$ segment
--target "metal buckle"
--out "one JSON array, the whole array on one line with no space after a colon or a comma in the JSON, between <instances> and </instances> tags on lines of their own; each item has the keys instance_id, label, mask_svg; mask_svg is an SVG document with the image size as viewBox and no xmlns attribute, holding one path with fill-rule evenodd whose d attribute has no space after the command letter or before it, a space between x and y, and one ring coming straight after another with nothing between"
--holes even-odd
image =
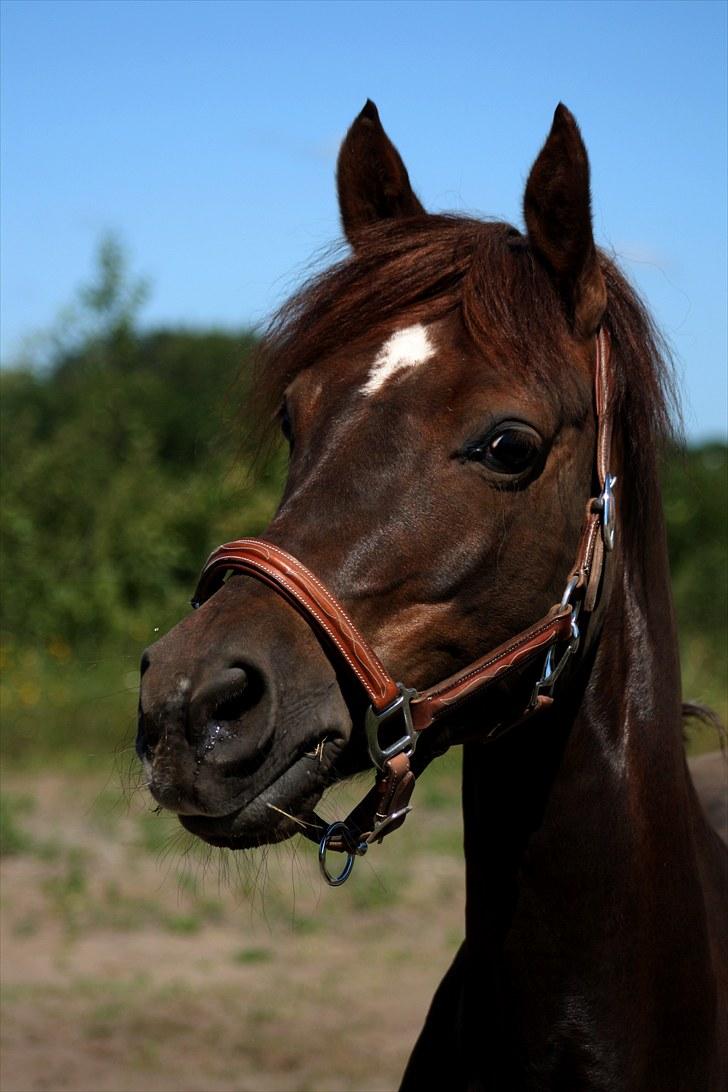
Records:
<instances>
[{"instance_id":1,"label":"metal buckle","mask_svg":"<svg viewBox=\"0 0 728 1092\"><path fill-rule=\"evenodd\" d=\"M597 502L598 508L601 513L601 529L605 551L610 552L614 548L616 529L616 506L613 488L617 480L611 473L607 473L604 486Z\"/></svg>"},{"instance_id":2,"label":"metal buckle","mask_svg":"<svg viewBox=\"0 0 728 1092\"><path fill-rule=\"evenodd\" d=\"M328 826L319 844L318 857L320 870L326 882L333 887L340 886L345 883L352 871L355 858L364 855L368 849L368 844L363 841L357 843L353 838L349 829L344 821L335 821ZM346 860L339 874L333 875L329 872L327 865L327 852L330 841L338 833L342 834L342 839L349 847L345 849Z\"/></svg>"},{"instance_id":3,"label":"metal buckle","mask_svg":"<svg viewBox=\"0 0 728 1092\"><path fill-rule=\"evenodd\" d=\"M580 633L574 613L572 611L570 640L558 659L554 663L554 645L549 649L545 660L542 675L536 686L535 697L545 690L551 690L561 674L569 660L578 650L580 639Z\"/></svg>"},{"instance_id":4,"label":"metal buckle","mask_svg":"<svg viewBox=\"0 0 728 1092\"><path fill-rule=\"evenodd\" d=\"M560 603L562 607L567 606L571 607L570 636L568 643L557 660L555 660L555 645L551 646L547 652L541 676L535 686L531 701L531 707L535 706L539 695L545 691L551 691L572 656L577 652L580 641L580 631L577 622L581 607L581 602L573 603L572 598L578 586L578 577L572 577L567 584Z\"/></svg>"},{"instance_id":5,"label":"metal buckle","mask_svg":"<svg viewBox=\"0 0 728 1092\"><path fill-rule=\"evenodd\" d=\"M404 817L412 811L412 807L408 805L380 819L375 816L374 828L367 841L368 845L376 842L381 843L386 832L395 822Z\"/></svg>"},{"instance_id":6,"label":"metal buckle","mask_svg":"<svg viewBox=\"0 0 728 1092\"><path fill-rule=\"evenodd\" d=\"M413 726L410 702L418 696L417 690L405 687L402 683L396 683L401 695L381 712L376 712L371 705L366 714L365 727L370 757L377 768L382 769L386 761L403 752L411 754L416 750L417 736ZM406 734L387 747L380 747L378 735L380 725L401 710L403 715Z\"/></svg>"}]
</instances>

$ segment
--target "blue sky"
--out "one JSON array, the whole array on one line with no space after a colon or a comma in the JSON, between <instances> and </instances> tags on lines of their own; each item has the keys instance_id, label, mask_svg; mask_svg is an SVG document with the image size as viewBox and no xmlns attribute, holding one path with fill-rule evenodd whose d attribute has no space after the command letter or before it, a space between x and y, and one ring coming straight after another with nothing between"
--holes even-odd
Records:
<instances>
[{"instance_id":1,"label":"blue sky","mask_svg":"<svg viewBox=\"0 0 728 1092\"><path fill-rule=\"evenodd\" d=\"M119 234L135 270L153 285L144 322L239 326L261 321L302 277L312 257L340 233L332 178L338 143L367 97L374 99L427 207L496 215L520 225L522 188L560 99L578 118L591 157L595 232L598 243L613 249L643 293L676 352L682 376L687 432L694 439L726 432L726 5L721 2L417 2L151 2L7 0L2 5L2 355L11 361L25 335L49 324L91 272L96 244L105 231Z\"/></svg>"}]
</instances>

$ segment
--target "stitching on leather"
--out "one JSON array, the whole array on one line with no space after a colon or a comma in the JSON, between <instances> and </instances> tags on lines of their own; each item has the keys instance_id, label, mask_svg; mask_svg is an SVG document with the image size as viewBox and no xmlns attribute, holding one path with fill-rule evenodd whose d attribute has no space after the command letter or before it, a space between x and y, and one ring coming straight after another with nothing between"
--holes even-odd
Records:
<instances>
[{"instance_id":1,"label":"stitching on leather","mask_svg":"<svg viewBox=\"0 0 728 1092\"><path fill-rule=\"evenodd\" d=\"M524 645L558 624L566 615L551 619L536 629L532 629L519 640L508 646L508 648L458 679L456 683L452 682L448 685L441 685L430 694L422 697L424 701L430 702L439 697L453 687L458 686L475 676L479 675L501 659L505 659L508 655L516 652ZM412 704L422 704L416 700ZM507 665L511 667L516 665ZM540 647L536 651L540 651Z\"/></svg>"},{"instance_id":2,"label":"stitching on leather","mask_svg":"<svg viewBox=\"0 0 728 1092\"><path fill-rule=\"evenodd\" d=\"M294 573L299 570L305 574L314 584L322 594L326 603L331 607L332 618L338 620L339 615L343 618L349 627L353 638L368 651L368 659L372 661L376 669L386 676L389 681L391 677L379 659L359 632L355 624L341 605L332 598L331 594L314 573L295 558L282 549L271 544L265 543L266 548L272 551L276 555L287 563L292 562L291 567ZM244 539L238 541L244 544L244 549L254 544L256 540Z\"/></svg>"},{"instance_id":3,"label":"stitching on leather","mask_svg":"<svg viewBox=\"0 0 728 1092\"><path fill-rule=\"evenodd\" d=\"M224 566L235 569L247 564L254 572L257 567L274 581L273 590L278 586L285 588L292 598L313 615L317 623L327 634L351 668L373 701L386 695L390 679L377 679L375 671L371 671L371 682L367 679L361 668L368 669L361 660L357 663L349 654L345 646L322 615L322 613L312 596L313 610L305 598L305 590L300 590L274 567L257 558L246 558L230 554L223 554L210 564L210 569ZM380 684L380 692L376 694L373 683ZM240 553L246 548L242 547Z\"/></svg>"},{"instance_id":4,"label":"stitching on leather","mask_svg":"<svg viewBox=\"0 0 728 1092\"><path fill-rule=\"evenodd\" d=\"M445 699L442 705L430 711L430 720L419 730L423 730L427 727L434 721L441 711L449 710L463 701L472 696L474 690L471 688L449 700ZM493 676L493 679L500 678L517 669L521 665L517 663L507 665ZM427 698L428 703L433 699ZM510 730L510 725L507 730Z\"/></svg>"}]
</instances>

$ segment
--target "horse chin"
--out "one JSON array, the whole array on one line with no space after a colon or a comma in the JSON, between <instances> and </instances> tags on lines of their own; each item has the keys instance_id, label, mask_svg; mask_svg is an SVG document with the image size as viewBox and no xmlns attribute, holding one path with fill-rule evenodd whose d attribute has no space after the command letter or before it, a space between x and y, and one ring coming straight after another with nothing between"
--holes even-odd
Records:
<instances>
[{"instance_id":1,"label":"horse chin","mask_svg":"<svg viewBox=\"0 0 728 1092\"><path fill-rule=\"evenodd\" d=\"M313 754L304 754L252 800L239 808L223 816L191 815L178 815L180 822L186 830L213 846L237 850L249 849L282 841L313 828L312 813L324 791L334 780L330 761L325 762Z\"/></svg>"}]
</instances>

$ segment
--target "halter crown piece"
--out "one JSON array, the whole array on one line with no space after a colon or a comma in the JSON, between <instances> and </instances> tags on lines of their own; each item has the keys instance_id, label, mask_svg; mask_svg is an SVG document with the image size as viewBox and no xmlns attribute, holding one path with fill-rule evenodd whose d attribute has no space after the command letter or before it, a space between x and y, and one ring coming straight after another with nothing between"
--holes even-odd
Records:
<instances>
[{"instance_id":1,"label":"halter crown piece","mask_svg":"<svg viewBox=\"0 0 728 1092\"><path fill-rule=\"evenodd\" d=\"M307 620L328 656L343 661L369 700L365 723L369 752L376 770L375 785L345 820L327 824L318 818L307 837L319 843L319 864L328 884L339 887L349 877L356 856L362 856L370 845L401 826L409 811L416 777L410 765L420 734L462 701L543 655L544 666L527 707L506 723L490 729L482 738L490 739L553 703L553 687L580 644L579 615L593 612L600 592L606 555L613 549L615 537L614 476L609 472L612 432L611 402L613 378L609 368L610 344L607 332L601 329L596 337L595 404L597 423L595 465L600 495L589 499L575 560L562 599L537 622L455 674L420 693L393 679L337 600L311 571L284 550L259 538L242 538L214 549L203 569L191 605L198 607L219 589L230 571L252 576L271 587ZM387 745L381 744L380 726L396 720L402 725L402 735ZM347 860L339 873L332 875L327 866L328 851L344 852Z\"/></svg>"}]
</instances>

